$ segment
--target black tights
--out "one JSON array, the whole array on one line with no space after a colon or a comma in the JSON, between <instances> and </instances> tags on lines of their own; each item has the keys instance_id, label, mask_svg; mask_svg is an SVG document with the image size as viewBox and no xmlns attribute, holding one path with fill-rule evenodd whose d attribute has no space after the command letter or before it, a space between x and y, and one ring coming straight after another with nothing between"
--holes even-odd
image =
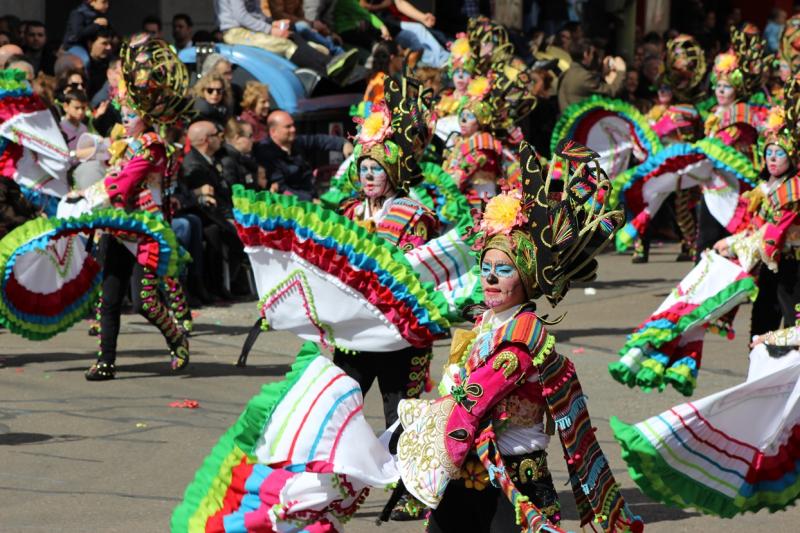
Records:
<instances>
[{"instance_id":1,"label":"black tights","mask_svg":"<svg viewBox=\"0 0 800 533\"><path fill-rule=\"evenodd\" d=\"M400 400L408 398L418 398L423 390L426 380L431 357L431 348L418 348L411 347L394 352L364 352L346 353L337 349L334 354L333 362L358 383L364 398L376 378L382 395L386 428L390 427L398 418L397 409Z\"/></svg>"},{"instance_id":2,"label":"black tights","mask_svg":"<svg viewBox=\"0 0 800 533\"><path fill-rule=\"evenodd\" d=\"M793 257L782 257L778 264L778 272L773 272L764 265L761 266L758 276L758 283L759 293L753 305L751 319L751 336L760 335L780 328L783 321L783 327L790 327L794 325L796 320L795 304L800 303L800 262Z\"/></svg>"},{"instance_id":3,"label":"black tights","mask_svg":"<svg viewBox=\"0 0 800 533\"><path fill-rule=\"evenodd\" d=\"M116 356L117 342L120 326L121 305L129 284L133 279L132 301L135 311L144 317L161 331L171 349L180 343L182 335L158 292L159 281L152 272L140 265L130 251L115 238L109 238L103 275L102 299L100 303L100 323L101 327L99 361L107 363L114 363Z\"/></svg>"}]
</instances>

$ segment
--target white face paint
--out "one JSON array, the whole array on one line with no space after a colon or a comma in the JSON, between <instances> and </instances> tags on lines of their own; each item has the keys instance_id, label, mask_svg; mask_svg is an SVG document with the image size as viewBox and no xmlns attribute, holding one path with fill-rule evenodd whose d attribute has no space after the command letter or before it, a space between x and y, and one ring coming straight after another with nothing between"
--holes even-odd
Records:
<instances>
[{"instance_id":1,"label":"white face paint","mask_svg":"<svg viewBox=\"0 0 800 533\"><path fill-rule=\"evenodd\" d=\"M722 106L727 106L732 104L735 102L736 94L735 88L726 80L719 80L716 85L715 90L715 94L718 104Z\"/></svg>"},{"instance_id":2,"label":"white face paint","mask_svg":"<svg viewBox=\"0 0 800 533\"><path fill-rule=\"evenodd\" d=\"M474 113L468 110L462 110L459 119L460 132L462 137L468 137L478 132L479 126L478 121Z\"/></svg>"},{"instance_id":3,"label":"white face paint","mask_svg":"<svg viewBox=\"0 0 800 533\"><path fill-rule=\"evenodd\" d=\"M788 170L790 165L790 161L787 153L783 148L776 144L769 144L765 150L765 156L768 173L773 177L779 177L784 175Z\"/></svg>"},{"instance_id":4,"label":"white face paint","mask_svg":"<svg viewBox=\"0 0 800 533\"><path fill-rule=\"evenodd\" d=\"M142 133L145 129L145 123L141 117L132 109L126 105L122 104L121 108L122 122L126 136L132 137Z\"/></svg>"},{"instance_id":5,"label":"white face paint","mask_svg":"<svg viewBox=\"0 0 800 533\"><path fill-rule=\"evenodd\" d=\"M391 192L391 188L386 171L378 162L371 158L363 158L359 164L359 180L362 188L367 198L371 199L385 197Z\"/></svg>"},{"instance_id":6,"label":"white face paint","mask_svg":"<svg viewBox=\"0 0 800 533\"><path fill-rule=\"evenodd\" d=\"M489 249L483 256L481 264L481 283L484 295L484 300L487 306L497 312L501 312L526 301L527 297L518 271L513 262L506 253L496 249Z\"/></svg>"},{"instance_id":7,"label":"white face paint","mask_svg":"<svg viewBox=\"0 0 800 533\"><path fill-rule=\"evenodd\" d=\"M471 78L470 74L466 70L459 68L454 71L453 76L453 81L456 92L460 93L464 93L466 90Z\"/></svg>"}]
</instances>

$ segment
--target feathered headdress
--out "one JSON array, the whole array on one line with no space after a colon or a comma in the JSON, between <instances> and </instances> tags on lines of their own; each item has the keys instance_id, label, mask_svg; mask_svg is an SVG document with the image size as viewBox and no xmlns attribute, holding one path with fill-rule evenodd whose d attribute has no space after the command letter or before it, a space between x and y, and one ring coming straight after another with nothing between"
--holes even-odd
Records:
<instances>
[{"instance_id":1,"label":"feathered headdress","mask_svg":"<svg viewBox=\"0 0 800 533\"><path fill-rule=\"evenodd\" d=\"M704 51L693 37L683 34L667 41L667 52L664 72L662 81L669 86L679 101L689 101L695 98L698 89L706 73L706 65Z\"/></svg>"},{"instance_id":2,"label":"feathered headdress","mask_svg":"<svg viewBox=\"0 0 800 533\"><path fill-rule=\"evenodd\" d=\"M176 54L165 41L151 38L147 33L133 35L130 40L123 43L120 53L122 64L122 84L121 93L131 107L151 123L163 126L174 123L187 113L192 106L192 100L188 98L189 76L186 66L179 59Z\"/></svg>"},{"instance_id":3,"label":"feathered headdress","mask_svg":"<svg viewBox=\"0 0 800 533\"><path fill-rule=\"evenodd\" d=\"M554 307L567 292L572 281L587 281L595 278L597 266L595 256L610 242L615 231L625 221L622 211L610 211L607 204L611 183L597 162L599 156L590 149L568 140L561 140L545 176L535 150L525 141L520 146L521 183L518 187L506 190L489 201L482 215L477 218L473 230L477 235L475 247L483 253L490 249L500 249L514 261L530 300L544 295Z\"/></svg>"},{"instance_id":4,"label":"feathered headdress","mask_svg":"<svg viewBox=\"0 0 800 533\"><path fill-rule=\"evenodd\" d=\"M410 78L387 76L384 83L384 102L372 107L371 112L365 119L355 118L359 125L354 152L355 165L351 165L351 179L355 179L355 170L359 161L365 158L371 158L379 162L386 171L391 184L395 189L407 192L409 188L423 180L419 160L432 135L433 121L431 110L432 91L424 89L418 81Z\"/></svg>"},{"instance_id":5,"label":"feathered headdress","mask_svg":"<svg viewBox=\"0 0 800 533\"><path fill-rule=\"evenodd\" d=\"M771 63L766 42L761 36L756 26L747 23L741 31L731 26L731 47L729 51L719 54L715 59L712 75L712 83L716 84L719 80L725 79L737 89L737 99L745 100L752 94L757 91L764 81L763 77L769 68Z\"/></svg>"},{"instance_id":6,"label":"feathered headdress","mask_svg":"<svg viewBox=\"0 0 800 533\"><path fill-rule=\"evenodd\" d=\"M456 39L449 45L450 55L448 59L448 73L452 76L456 69L462 69L471 74L475 71L475 59L468 35L462 32L456 35Z\"/></svg>"}]
</instances>

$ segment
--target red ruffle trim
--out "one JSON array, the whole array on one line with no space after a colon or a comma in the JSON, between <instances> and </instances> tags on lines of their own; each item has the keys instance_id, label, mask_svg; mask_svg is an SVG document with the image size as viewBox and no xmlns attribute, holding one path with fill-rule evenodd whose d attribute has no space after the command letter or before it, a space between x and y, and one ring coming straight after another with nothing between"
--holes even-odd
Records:
<instances>
[{"instance_id":1,"label":"red ruffle trim","mask_svg":"<svg viewBox=\"0 0 800 533\"><path fill-rule=\"evenodd\" d=\"M5 148L0 155L0 175L9 178L13 178L16 170L16 164L22 155L22 147L15 143L9 141Z\"/></svg>"},{"instance_id":2,"label":"red ruffle trim","mask_svg":"<svg viewBox=\"0 0 800 533\"><path fill-rule=\"evenodd\" d=\"M755 457L750 467L746 476L746 482L753 484L761 482L777 481L786 474L797 470L797 462L800 461L800 425L795 425L786 443L780 446L777 454L771 456L767 456L760 452Z\"/></svg>"},{"instance_id":3,"label":"red ruffle trim","mask_svg":"<svg viewBox=\"0 0 800 533\"><path fill-rule=\"evenodd\" d=\"M31 113L47 109L43 101L37 95L27 95L25 96L7 97L2 99L2 105L0 105L0 122L4 122L12 118L17 115Z\"/></svg>"},{"instance_id":4,"label":"red ruffle trim","mask_svg":"<svg viewBox=\"0 0 800 533\"><path fill-rule=\"evenodd\" d=\"M5 288L5 297L12 306L19 312L38 316L53 317L64 313L65 309L86 293L92 282L100 270L100 266L91 256L87 258L80 273L56 292L47 294L32 292L19 283L13 273L8 278Z\"/></svg>"},{"instance_id":5,"label":"red ruffle trim","mask_svg":"<svg viewBox=\"0 0 800 533\"><path fill-rule=\"evenodd\" d=\"M435 338L429 328L422 326L411 308L404 302L397 299L389 288L382 285L376 273L353 268L348 257L338 254L334 249L325 247L310 240L300 242L292 229L280 228L267 232L256 226L246 227L236 224L237 230L242 241L247 246L261 246L285 252L293 252L316 267L336 277L344 283L361 294L366 300L377 308L400 332L403 338L415 347L426 347L431 345Z\"/></svg>"}]
</instances>

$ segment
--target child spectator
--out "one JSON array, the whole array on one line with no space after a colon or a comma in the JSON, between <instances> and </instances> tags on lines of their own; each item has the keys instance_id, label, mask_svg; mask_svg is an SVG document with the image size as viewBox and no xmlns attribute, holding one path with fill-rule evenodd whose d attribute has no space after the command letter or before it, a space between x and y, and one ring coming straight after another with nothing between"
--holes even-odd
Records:
<instances>
[{"instance_id":1,"label":"child spectator","mask_svg":"<svg viewBox=\"0 0 800 533\"><path fill-rule=\"evenodd\" d=\"M73 10L68 17L63 44L63 48L66 50L74 46L82 46L88 36L97 31L99 26L105 27L109 26L106 14L109 8L109 0L85 0L82 4Z\"/></svg>"},{"instance_id":2,"label":"child spectator","mask_svg":"<svg viewBox=\"0 0 800 533\"><path fill-rule=\"evenodd\" d=\"M60 123L60 127L66 138L68 147L71 151L76 149L77 143L80 136L84 133L88 132L88 128L83 122L86 117L89 101L85 92L78 90L66 92L63 97L62 103L64 111L64 116Z\"/></svg>"},{"instance_id":3,"label":"child spectator","mask_svg":"<svg viewBox=\"0 0 800 533\"><path fill-rule=\"evenodd\" d=\"M267 86L256 81L248 81L245 86L243 97L241 102L242 112L240 118L251 126L253 134L253 142L257 143L265 140L268 136L267 118L270 111L269 90Z\"/></svg>"}]
</instances>

